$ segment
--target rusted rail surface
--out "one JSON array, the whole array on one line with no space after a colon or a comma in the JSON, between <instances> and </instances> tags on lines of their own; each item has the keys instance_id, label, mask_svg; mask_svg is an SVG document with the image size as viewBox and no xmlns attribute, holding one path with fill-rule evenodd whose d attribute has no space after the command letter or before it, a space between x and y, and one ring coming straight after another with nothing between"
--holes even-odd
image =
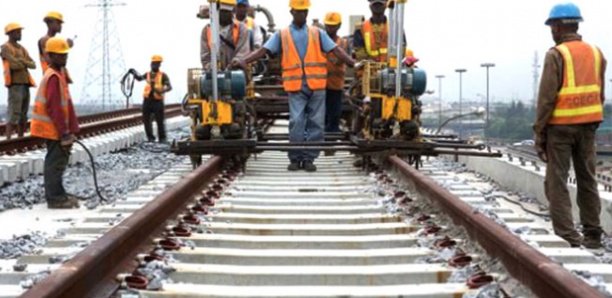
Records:
<instances>
[{"instance_id":1,"label":"rusted rail surface","mask_svg":"<svg viewBox=\"0 0 612 298\"><path fill-rule=\"evenodd\" d=\"M409 165L399 157L393 156L388 159L391 164L413 184L416 189L426 197L433 201L458 224L464 227L469 234L491 255L500 259L509 273L515 278L528 287L539 297L566 297L570 298L577 297L587 298L592 297L604 297L601 293L571 273L560 265L544 255L483 214L475 213L473 208L466 203L457 199L454 195Z\"/></svg>"},{"instance_id":2,"label":"rusted rail surface","mask_svg":"<svg viewBox=\"0 0 612 298\"><path fill-rule=\"evenodd\" d=\"M95 115L84 116L84 121L81 126L81 130L76 137L85 137L108 132L142 124L142 115L139 108L130 109L113 112L109 112ZM23 152L43 147L45 142L41 139L28 136L21 138L13 138L9 140L4 140L0 141L0 154L13 154L19 152ZM181 109L179 105L170 105L166 107L166 117L171 117L180 115Z\"/></svg>"},{"instance_id":3,"label":"rusted rail surface","mask_svg":"<svg viewBox=\"0 0 612 298\"><path fill-rule=\"evenodd\" d=\"M224 160L220 157L212 157L205 163L162 194L106 233L77 255L21 296L25 298L56 297L109 297L120 286L115 278L116 273L130 271L126 268L136 269L137 264L135 260L136 254L151 243L156 234L164 229L166 221L178 213L194 197L192 196L207 186L208 182L220 172Z\"/></svg>"}]
</instances>

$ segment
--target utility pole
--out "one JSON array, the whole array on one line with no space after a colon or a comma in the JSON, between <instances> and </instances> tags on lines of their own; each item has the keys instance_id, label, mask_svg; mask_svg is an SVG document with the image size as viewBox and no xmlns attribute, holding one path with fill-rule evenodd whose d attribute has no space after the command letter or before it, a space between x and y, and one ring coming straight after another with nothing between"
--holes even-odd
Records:
<instances>
[{"instance_id":1,"label":"utility pole","mask_svg":"<svg viewBox=\"0 0 612 298\"><path fill-rule=\"evenodd\" d=\"M438 125L440 126L442 123L442 79L446 77L443 75L436 75L435 77L438 79L439 83L438 96L439 94L439 118Z\"/></svg>"},{"instance_id":2,"label":"utility pole","mask_svg":"<svg viewBox=\"0 0 612 298\"><path fill-rule=\"evenodd\" d=\"M462 75L468 70L464 69L456 69L455 72L459 73L459 115L463 114L462 113ZM463 130L463 119L460 119L459 126L459 138L462 138Z\"/></svg>"},{"instance_id":3,"label":"utility pole","mask_svg":"<svg viewBox=\"0 0 612 298\"><path fill-rule=\"evenodd\" d=\"M535 51L534 58L532 66L533 84L533 97L532 106L535 111L536 107L537 101L537 95L539 86L539 70L541 66L539 63L538 51Z\"/></svg>"},{"instance_id":4,"label":"utility pole","mask_svg":"<svg viewBox=\"0 0 612 298\"><path fill-rule=\"evenodd\" d=\"M494 67L495 67L495 63L482 63L481 66L486 68L486 112L485 123L484 134L485 140L487 137L487 130L489 126L489 117L490 113L489 106L489 68Z\"/></svg>"}]
</instances>

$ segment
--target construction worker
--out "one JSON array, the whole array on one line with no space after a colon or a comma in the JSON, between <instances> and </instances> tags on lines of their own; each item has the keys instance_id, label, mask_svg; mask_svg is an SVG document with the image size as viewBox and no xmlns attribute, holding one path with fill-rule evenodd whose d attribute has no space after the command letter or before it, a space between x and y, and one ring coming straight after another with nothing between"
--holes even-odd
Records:
<instances>
[{"instance_id":1,"label":"construction worker","mask_svg":"<svg viewBox=\"0 0 612 298\"><path fill-rule=\"evenodd\" d=\"M62 70L66 66L67 58L70 47L66 39L51 36L46 42L45 49L49 63L49 67L40 83L35 101L30 129L32 136L45 139L47 150L44 165L44 187L48 208L68 209L80 207L78 200L75 196L67 194L63 186L62 177L68 163L72 145L76 138L75 134L79 131L79 124L74 109L69 90L69 85Z\"/></svg>"},{"instance_id":2,"label":"construction worker","mask_svg":"<svg viewBox=\"0 0 612 298\"><path fill-rule=\"evenodd\" d=\"M249 33L245 24L235 21L233 15L233 11L236 5L236 0L219 0L219 22L220 28L219 37L220 43L218 60L221 70L230 65L233 59L246 56L249 52L249 43L248 45ZM201 39L201 61L203 69L210 69L212 41L212 28L208 25L202 30Z\"/></svg>"},{"instance_id":3,"label":"construction worker","mask_svg":"<svg viewBox=\"0 0 612 298\"><path fill-rule=\"evenodd\" d=\"M243 23L247 28L249 32L249 47L250 51L257 49L262 47L263 42L263 38L262 33L255 21L252 17L248 16L250 5L248 0L238 0L235 12L236 17L237 21Z\"/></svg>"},{"instance_id":4,"label":"construction worker","mask_svg":"<svg viewBox=\"0 0 612 298\"><path fill-rule=\"evenodd\" d=\"M327 53L327 75L326 102L325 132L340 132L340 120L342 113L342 100L343 96L346 70L344 62L337 58L334 53ZM347 38L338 37L337 33L341 26L341 14L336 12L331 12L325 15L324 23L326 31L328 35L336 44L340 48L349 53Z\"/></svg>"},{"instance_id":5,"label":"construction worker","mask_svg":"<svg viewBox=\"0 0 612 298\"><path fill-rule=\"evenodd\" d=\"M47 34L40 38L38 42L39 55L43 76L49 66L49 62L44 51L46 43L48 39L55 36L62 31L63 22L63 16L60 12L52 11L47 13L43 19L43 20L47 26ZM65 72L66 77L68 82L72 84L72 80L66 69L63 69L62 72ZM73 45L73 39L66 39L70 47L74 46Z\"/></svg>"},{"instance_id":6,"label":"construction worker","mask_svg":"<svg viewBox=\"0 0 612 298\"><path fill-rule=\"evenodd\" d=\"M416 65L415 64L420 60L414 56L414 53L412 49L408 48L406 48L405 51L405 57L403 61L403 64L408 67L416 67Z\"/></svg>"},{"instance_id":7,"label":"construction worker","mask_svg":"<svg viewBox=\"0 0 612 298\"><path fill-rule=\"evenodd\" d=\"M154 117L157 125L158 137L158 142L163 143L167 141L166 137L164 107L164 102L165 94L173 89L172 88L169 78L166 73L160 71L160 66L163 61L163 57L159 55L153 55L151 58L151 70L143 75L141 75L133 69L128 70L130 71L138 81L146 80L146 83L143 94L143 107L142 105L143 121L146 135L149 142L155 142L155 137L152 131L152 121L151 117Z\"/></svg>"},{"instance_id":8,"label":"construction worker","mask_svg":"<svg viewBox=\"0 0 612 298\"><path fill-rule=\"evenodd\" d=\"M284 89L288 94L290 116L289 123L289 142L315 142L324 140L325 110L325 92L327 80L327 63L325 53L333 52L340 60L352 67L356 62L343 50L321 29L307 26L306 21L310 5L310 0L289 0L293 20L292 24L276 33L265 43L263 48L255 51L239 62L233 65L246 68L246 64L262 58L267 54L275 55L280 53ZM310 172L317 171L313 161L320 155L318 150L291 150L288 154L290 161L288 171L296 171L302 169Z\"/></svg>"},{"instance_id":9,"label":"construction worker","mask_svg":"<svg viewBox=\"0 0 612 298\"><path fill-rule=\"evenodd\" d=\"M601 206L596 178L595 131L603 120L603 110L606 61L601 51L595 46L582 41L582 37L578 34L579 22L583 21L579 8L571 3L554 5L545 24L550 26L553 39L556 45L547 52L545 59L539 92L536 119L534 125L536 150L540 158L547 163L544 187L549 206L554 232L575 247L582 245L588 248L601 248L602 229L600 223ZM567 186L570 159L573 165L577 182L577 204L580 210L583 238L576 229L572 217L572 206Z\"/></svg>"},{"instance_id":10,"label":"construction worker","mask_svg":"<svg viewBox=\"0 0 612 298\"><path fill-rule=\"evenodd\" d=\"M363 22L360 28L356 28L353 39L354 54L358 61L366 59L373 60L377 62L387 62L387 52L389 28L385 12L387 5L387 0L368 0L370 9L372 14L371 18Z\"/></svg>"},{"instance_id":11,"label":"construction worker","mask_svg":"<svg viewBox=\"0 0 612 298\"><path fill-rule=\"evenodd\" d=\"M8 35L8 41L1 46L0 56L2 57L4 72L4 81L8 91L8 120L6 124L6 138L10 139L13 133L14 128L17 127L17 137L23 137L26 129L27 121L27 114L29 109L30 99L30 93L29 88L35 86L35 82L27 69L36 69L35 63L25 48L19 44L22 36L22 31L23 27L17 23L9 23L5 28L5 34Z\"/></svg>"}]
</instances>

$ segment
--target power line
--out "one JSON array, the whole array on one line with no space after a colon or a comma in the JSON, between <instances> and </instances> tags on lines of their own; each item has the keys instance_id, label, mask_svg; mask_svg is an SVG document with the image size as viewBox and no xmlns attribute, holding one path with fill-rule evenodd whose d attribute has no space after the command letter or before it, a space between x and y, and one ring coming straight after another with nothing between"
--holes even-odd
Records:
<instances>
[{"instance_id":1,"label":"power line","mask_svg":"<svg viewBox=\"0 0 612 298\"><path fill-rule=\"evenodd\" d=\"M94 30L86 71L82 93L84 102L89 105L96 106L101 106L102 110L118 106L124 103L119 91L119 83L122 73L125 69L125 65L118 32L114 20L114 16L112 8L116 6L125 6L125 3L116 2L112 0L99 0L94 4L89 4L84 7L93 7L98 9L98 18ZM116 85L116 89L112 87Z\"/></svg>"}]
</instances>

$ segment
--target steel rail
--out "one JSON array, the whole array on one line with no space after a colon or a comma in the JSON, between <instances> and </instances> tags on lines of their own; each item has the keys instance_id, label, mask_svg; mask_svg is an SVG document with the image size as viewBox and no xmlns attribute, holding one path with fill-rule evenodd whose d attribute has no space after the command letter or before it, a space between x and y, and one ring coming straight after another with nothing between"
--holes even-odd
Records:
<instances>
[{"instance_id":1,"label":"steel rail","mask_svg":"<svg viewBox=\"0 0 612 298\"><path fill-rule=\"evenodd\" d=\"M509 273L523 284L528 287L539 297L580 297L584 298L597 297L604 297L600 292L575 276L560 265L544 255L504 228L483 214L474 212L473 208L437 184L433 180L421 173L397 156L392 156L387 159L418 191L431 200L447 214L451 217L456 224L462 225L469 234L492 256L499 258Z\"/></svg>"},{"instance_id":2,"label":"steel rail","mask_svg":"<svg viewBox=\"0 0 612 298\"><path fill-rule=\"evenodd\" d=\"M138 109L137 109L126 115L122 114L106 114L101 118L95 117L96 121L92 115L88 122L80 126L80 131L76 137L85 137L138 125L142 125L142 115ZM22 138L12 138L9 140L4 140L0 141L0 154L7 154L26 151L32 149L44 147L45 140L35 137L27 136ZM181 114L180 106L173 106L171 107L167 107L165 112L167 117L177 116Z\"/></svg>"},{"instance_id":3,"label":"steel rail","mask_svg":"<svg viewBox=\"0 0 612 298\"><path fill-rule=\"evenodd\" d=\"M135 269L137 265L135 258L137 253L142 252L142 249L152 247L152 239L165 227L166 221L173 217L190 202L194 194L202 190L221 170L224 160L217 156L209 159L206 163L199 167L166 191L124 220L63 265L22 295L21 298L90 297L109 297L117 290L120 285L114 277L119 273Z\"/></svg>"}]
</instances>

